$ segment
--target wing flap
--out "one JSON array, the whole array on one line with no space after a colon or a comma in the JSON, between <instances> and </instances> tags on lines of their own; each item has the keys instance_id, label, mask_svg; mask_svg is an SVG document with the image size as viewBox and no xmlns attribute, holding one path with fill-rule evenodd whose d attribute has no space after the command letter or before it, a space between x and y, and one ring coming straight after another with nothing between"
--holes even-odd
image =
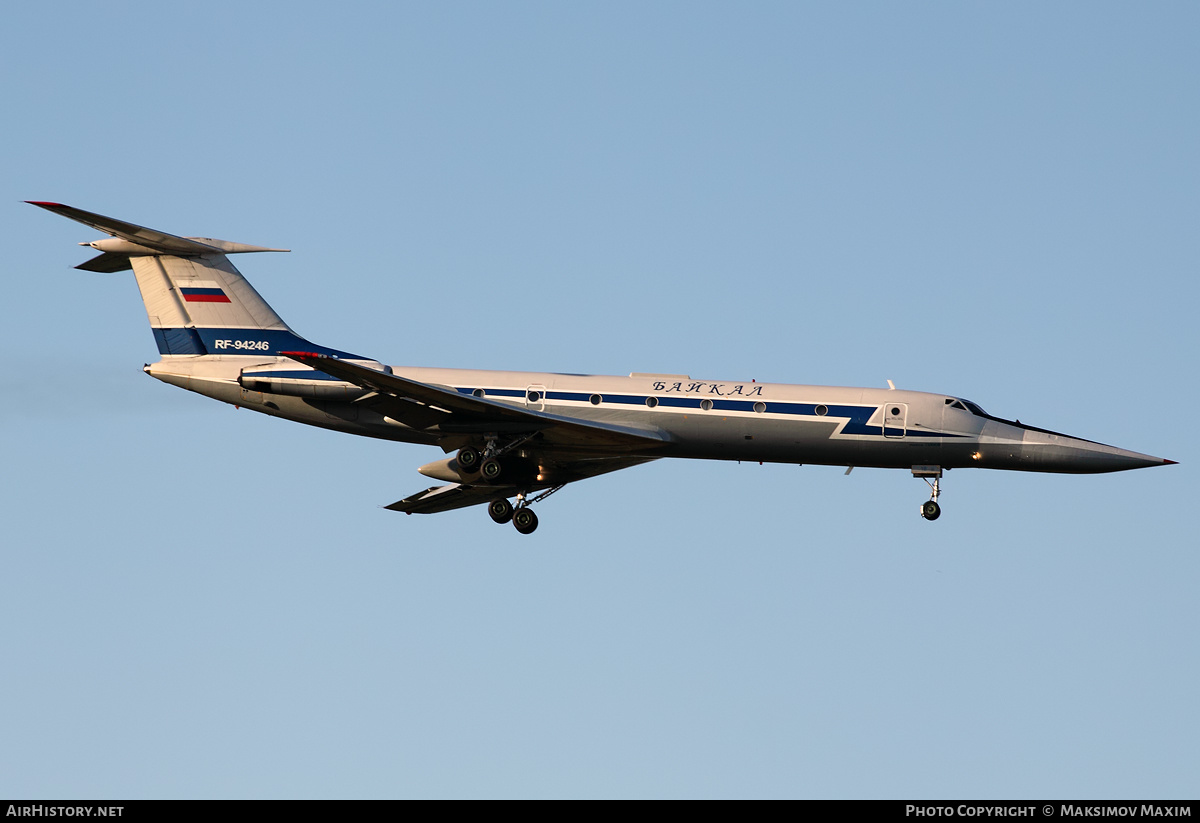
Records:
<instances>
[{"instance_id":1,"label":"wing flap","mask_svg":"<svg viewBox=\"0 0 1200 823\"><path fill-rule=\"evenodd\" d=\"M375 392L355 401L355 404L373 409L383 415L413 428L424 430L448 421L449 413L404 397Z\"/></svg>"}]
</instances>

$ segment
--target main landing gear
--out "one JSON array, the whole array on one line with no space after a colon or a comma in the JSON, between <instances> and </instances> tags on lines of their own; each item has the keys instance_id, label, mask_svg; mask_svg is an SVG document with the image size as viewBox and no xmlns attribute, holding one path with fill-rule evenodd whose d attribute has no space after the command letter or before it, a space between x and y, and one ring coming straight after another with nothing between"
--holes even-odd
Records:
<instances>
[{"instance_id":1,"label":"main landing gear","mask_svg":"<svg viewBox=\"0 0 1200 823\"><path fill-rule=\"evenodd\" d=\"M514 512L514 507L505 497L491 502L488 507L488 513L492 520L498 524L502 524L512 520Z\"/></svg>"},{"instance_id":2,"label":"main landing gear","mask_svg":"<svg viewBox=\"0 0 1200 823\"><path fill-rule=\"evenodd\" d=\"M455 456L460 476L465 475L463 482L473 485L486 484L519 488L528 482L542 479L536 461L529 457L510 456L501 457L533 437L536 432L519 437L497 449L495 438L488 438L486 448L482 452L469 446L461 448ZM488 506L489 517L498 524L511 522L520 534L529 534L536 530L539 518L529 506L542 500L562 488L564 483L544 490L530 498L527 491L517 494L515 504L503 497L493 500Z\"/></svg>"},{"instance_id":3,"label":"main landing gear","mask_svg":"<svg viewBox=\"0 0 1200 823\"><path fill-rule=\"evenodd\" d=\"M915 478L924 479L931 489L931 499L922 504L920 511L923 518L930 521L938 519L941 513L941 508L937 501L940 494L940 480L942 476L942 470L940 466L912 466L912 473Z\"/></svg>"},{"instance_id":4,"label":"main landing gear","mask_svg":"<svg viewBox=\"0 0 1200 823\"><path fill-rule=\"evenodd\" d=\"M465 473L472 473L478 469L483 458L480 452L473 448L465 447L458 451L456 458L459 470Z\"/></svg>"},{"instance_id":5,"label":"main landing gear","mask_svg":"<svg viewBox=\"0 0 1200 823\"><path fill-rule=\"evenodd\" d=\"M503 473L503 467L492 444L490 442L488 450L482 453L474 448L466 447L459 450L456 456L456 460L459 472L465 475L473 475L477 472L482 479L490 483L498 481Z\"/></svg>"},{"instance_id":6,"label":"main landing gear","mask_svg":"<svg viewBox=\"0 0 1200 823\"><path fill-rule=\"evenodd\" d=\"M563 487L564 484L551 488L533 497L527 497L524 492L517 495L515 506L506 499L502 498L492 501L488 507L488 514L495 523L502 524L511 521L516 530L522 534L529 534L536 530L538 523L537 515L530 507L533 503L541 501Z\"/></svg>"},{"instance_id":7,"label":"main landing gear","mask_svg":"<svg viewBox=\"0 0 1200 823\"><path fill-rule=\"evenodd\" d=\"M522 534L531 534L537 527L538 523L538 519L533 510L527 507L522 507L515 510L513 516L513 524L517 531Z\"/></svg>"},{"instance_id":8,"label":"main landing gear","mask_svg":"<svg viewBox=\"0 0 1200 823\"><path fill-rule=\"evenodd\" d=\"M495 437L488 437L486 448L482 451L468 445L458 450L456 457L457 469L466 482L474 482L475 476L487 483L520 484L522 476L529 474L529 461L512 457L502 457L535 436L536 432L519 436L502 446L498 446Z\"/></svg>"}]
</instances>

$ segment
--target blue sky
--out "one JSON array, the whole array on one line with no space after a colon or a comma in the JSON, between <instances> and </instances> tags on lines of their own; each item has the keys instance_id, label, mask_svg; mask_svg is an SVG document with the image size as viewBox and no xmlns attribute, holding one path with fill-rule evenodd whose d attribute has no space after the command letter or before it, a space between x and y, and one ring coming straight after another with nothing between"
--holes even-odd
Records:
<instances>
[{"instance_id":1,"label":"blue sky","mask_svg":"<svg viewBox=\"0 0 1200 823\"><path fill-rule=\"evenodd\" d=\"M1196 578L1196 237L1200 209L1199 12L1194 4L559 4L66 4L14 6L0 35L6 299L0 329L11 366L3 383L0 795L66 797L784 796L789 797L1195 797L1200 768ZM168 231L294 249L236 261L259 290L302 335L395 364L606 373L679 372L702 378L914 388L966 396L998 415L1181 461L1176 467L1086 478L964 471L948 474L937 524L918 517L926 486L902 472L665 461L572 486L541 507L539 532L526 539L475 510L408 518L379 508L427 485L414 469L439 452L313 430L220 405L145 378L139 367L157 356L132 276L77 273L91 231L20 203L52 199Z\"/></svg>"}]
</instances>

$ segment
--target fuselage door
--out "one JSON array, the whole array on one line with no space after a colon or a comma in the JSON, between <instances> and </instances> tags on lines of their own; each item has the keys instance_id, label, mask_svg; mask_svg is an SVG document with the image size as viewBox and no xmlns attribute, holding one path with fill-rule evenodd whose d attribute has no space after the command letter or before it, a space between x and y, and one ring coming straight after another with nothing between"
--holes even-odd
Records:
<instances>
[{"instance_id":1,"label":"fuselage door","mask_svg":"<svg viewBox=\"0 0 1200 823\"><path fill-rule=\"evenodd\" d=\"M527 408L537 411L544 411L546 388L542 385L531 385L527 387L525 395L525 403Z\"/></svg>"},{"instance_id":2,"label":"fuselage door","mask_svg":"<svg viewBox=\"0 0 1200 823\"><path fill-rule=\"evenodd\" d=\"M904 438L906 430L906 422L907 404L899 403L888 403L884 408L883 435L889 438Z\"/></svg>"}]
</instances>

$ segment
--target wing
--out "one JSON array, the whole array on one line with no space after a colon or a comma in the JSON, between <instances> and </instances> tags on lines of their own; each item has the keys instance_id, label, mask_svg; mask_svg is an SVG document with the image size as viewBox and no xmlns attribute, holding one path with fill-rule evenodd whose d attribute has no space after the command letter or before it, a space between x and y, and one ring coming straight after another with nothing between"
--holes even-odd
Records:
<instances>
[{"instance_id":1,"label":"wing","mask_svg":"<svg viewBox=\"0 0 1200 823\"><path fill-rule=\"evenodd\" d=\"M452 484L432 487L384 507L390 510L413 514L432 514L489 502L506 497L511 497L523 491L529 493L644 463L658 458L651 457L613 457L562 461L556 465L556 482L536 484L531 488L483 483L473 484Z\"/></svg>"},{"instance_id":2,"label":"wing","mask_svg":"<svg viewBox=\"0 0 1200 823\"><path fill-rule=\"evenodd\" d=\"M344 360L310 352L282 352L282 354L339 379L373 392L365 401L389 417L438 437L446 451L488 436L523 440L522 451L533 453L527 461L533 465L519 484L464 482L432 487L385 507L390 510L408 513L436 513L560 487L568 483L655 460L671 438L656 428L640 428L578 419L520 408L512 405L405 378Z\"/></svg>"},{"instance_id":3,"label":"wing","mask_svg":"<svg viewBox=\"0 0 1200 823\"><path fill-rule=\"evenodd\" d=\"M493 400L460 394L455 390L415 381L321 354L309 352L280 352L286 356L332 376L377 393L368 402L393 419L435 435L444 435L448 441L465 442L471 435L498 434L537 434L538 449L584 454L646 454L659 450L670 441L669 436L658 428L641 428L572 418L525 409Z\"/></svg>"}]
</instances>

